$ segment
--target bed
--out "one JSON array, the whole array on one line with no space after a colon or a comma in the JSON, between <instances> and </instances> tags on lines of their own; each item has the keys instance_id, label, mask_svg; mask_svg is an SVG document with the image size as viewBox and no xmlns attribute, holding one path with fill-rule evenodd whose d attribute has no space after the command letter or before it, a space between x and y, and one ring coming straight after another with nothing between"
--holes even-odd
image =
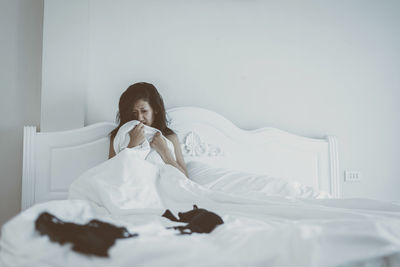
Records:
<instances>
[{"instance_id":1,"label":"bed","mask_svg":"<svg viewBox=\"0 0 400 267\"><path fill-rule=\"evenodd\" d=\"M216 112L195 107L174 108L167 111L171 126L178 136L189 174L189 180L171 166L155 167L149 165L147 173L137 173L135 183L149 183L152 178L154 182L145 197L139 196L137 185L132 186L135 197L129 196L129 202L109 202L106 206L104 199L89 196L86 194L98 185L89 184L96 180L92 176L85 180L81 178L103 168L99 175L103 175L108 165L112 165L120 159L108 160L109 139L107 134L117 126L114 123L98 123L79 129L61 132L37 132L36 127L25 126L21 212L3 226L0 240L0 264L5 266L400 266L400 205L369 199L341 199L341 180L339 178L337 138L328 134L325 138L318 139L299 136L275 128L262 128L257 130L242 130ZM110 249L110 258L88 257L72 251L68 245L61 246L50 242L47 237L40 236L34 231L34 221L40 212L49 211L64 220L83 224L94 217L125 227L130 231L139 232L139 237L131 240L120 240ZM175 212L188 210L195 204L220 214L225 222L209 234L194 234L183 237L166 228L172 224L160 216L167 207ZM129 203L129 207L119 207L116 203ZM71 188L75 188L75 197L71 198ZM140 161L137 164L148 164Z\"/></svg>"}]
</instances>

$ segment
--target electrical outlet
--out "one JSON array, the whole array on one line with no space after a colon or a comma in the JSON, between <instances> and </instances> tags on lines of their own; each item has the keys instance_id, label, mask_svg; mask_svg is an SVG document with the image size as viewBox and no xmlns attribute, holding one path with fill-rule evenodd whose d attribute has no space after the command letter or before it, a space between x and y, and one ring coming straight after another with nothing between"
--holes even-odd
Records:
<instances>
[{"instance_id":1,"label":"electrical outlet","mask_svg":"<svg viewBox=\"0 0 400 267\"><path fill-rule=\"evenodd\" d=\"M356 182L361 181L361 172L359 171L345 171L345 181L348 182Z\"/></svg>"}]
</instances>

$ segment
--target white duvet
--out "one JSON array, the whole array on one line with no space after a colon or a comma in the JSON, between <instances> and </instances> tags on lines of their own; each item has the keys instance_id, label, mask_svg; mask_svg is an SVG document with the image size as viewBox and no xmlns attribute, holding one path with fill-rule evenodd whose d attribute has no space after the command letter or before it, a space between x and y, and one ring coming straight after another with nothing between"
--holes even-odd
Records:
<instances>
[{"instance_id":1,"label":"white duvet","mask_svg":"<svg viewBox=\"0 0 400 267\"><path fill-rule=\"evenodd\" d=\"M194 162L188 163L189 180L178 170L170 165L146 161L135 149L124 149L113 158L84 173L70 186L70 199L38 204L19 214L2 227L0 263L6 266L311 266L400 266L400 205L365 199L332 199L322 192L317 192L308 187L294 183L288 183L276 178L213 168ZM139 234L137 238L118 240L110 250L110 258L88 257L72 251L69 246L51 243L47 237L38 235L34 230L34 222L41 211L47 211L64 220L83 224L94 218L110 222ZM219 226L211 234L195 234L180 237L174 230L165 227L178 224L160 216L166 208L171 209L174 213L191 209L193 204L210 210L220 215L225 223Z\"/></svg>"}]
</instances>

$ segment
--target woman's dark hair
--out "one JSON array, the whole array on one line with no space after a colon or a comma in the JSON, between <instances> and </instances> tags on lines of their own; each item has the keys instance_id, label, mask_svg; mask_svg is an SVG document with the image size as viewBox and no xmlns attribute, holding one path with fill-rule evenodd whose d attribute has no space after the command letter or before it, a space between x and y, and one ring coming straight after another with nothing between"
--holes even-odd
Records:
<instances>
[{"instance_id":1,"label":"woman's dark hair","mask_svg":"<svg viewBox=\"0 0 400 267\"><path fill-rule=\"evenodd\" d=\"M153 110L154 120L151 126L160 130L164 136L169 135L174 133L171 129L167 127L167 122L165 109L163 100L161 96L154 85L149 83L141 82L129 86L122 94L119 101L119 110L116 117L116 121L120 124L110 133L111 138L114 138L118 131L120 127L129 121L136 119L133 112L133 107L134 103L138 100L142 100L147 101Z\"/></svg>"}]
</instances>

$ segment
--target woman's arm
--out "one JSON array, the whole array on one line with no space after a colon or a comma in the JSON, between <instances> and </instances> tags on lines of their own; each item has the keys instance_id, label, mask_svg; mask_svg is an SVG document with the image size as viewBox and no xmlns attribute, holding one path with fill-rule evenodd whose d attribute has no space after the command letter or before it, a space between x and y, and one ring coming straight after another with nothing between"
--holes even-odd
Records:
<instances>
[{"instance_id":1,"label":"woman's arm","mask_svg":"<svg viewBox=\"0 0 400 267\"><path fill-rule=\"evenodd\" d=\"M184 162L182 153L180 147L179 141L177 136L174 134L165 137L167 138L173 143L176 159L175 161L168 147L167 142L163 139L159 133L156 133L153 138L153 139L150 143L150 144L159 154L165 163L173 166L180 170L187 178L188 176L188 172L187 174L186 166Z\"/></svg>"},{"instance_id":2,"label":"woman's arm","mask_svg":"<svg viewBox=\"0 0 400 267\"><path fill-rule=\"evenodd\" d=\"M129 133L130 137L130 141L127 147L130 148L136 147L137 146L143 143L145 139L144 130L144 125L141 123L140 123L134 127ZM109 158L109 159L115 156L116 155L115 152L113 145L114 140L115 136L110 138Z\"/></svg>"},{"instance_id":3,"label":"woman's arm","mask_svg":"<svg viewBox=\"0 0 400 267\"><path fill-rule=\"evenodd\" d=\"M183 156L180 145L179 140L176 134L171 134L173 135L168 135L167 138L172 142L174 146L174 150L176 158L176 162L178 166L173 165L181 170L185 175L187 177L188 177L188 173L186 167L186 165L184 161ZM172 157L172 161L174 161L173 159Z\"/></svg>"},{"instance_id":4,"label":"woman's arm","mask_svg":"<svg viewBox=\"0 0 400 267\"><path fill-rule=\"evenodd\" d=\"M109 159L110 159L116 155L114 149L113 145L114 137L110 137L110 141L109 154Z\"/></svg>"}]
</instances>

